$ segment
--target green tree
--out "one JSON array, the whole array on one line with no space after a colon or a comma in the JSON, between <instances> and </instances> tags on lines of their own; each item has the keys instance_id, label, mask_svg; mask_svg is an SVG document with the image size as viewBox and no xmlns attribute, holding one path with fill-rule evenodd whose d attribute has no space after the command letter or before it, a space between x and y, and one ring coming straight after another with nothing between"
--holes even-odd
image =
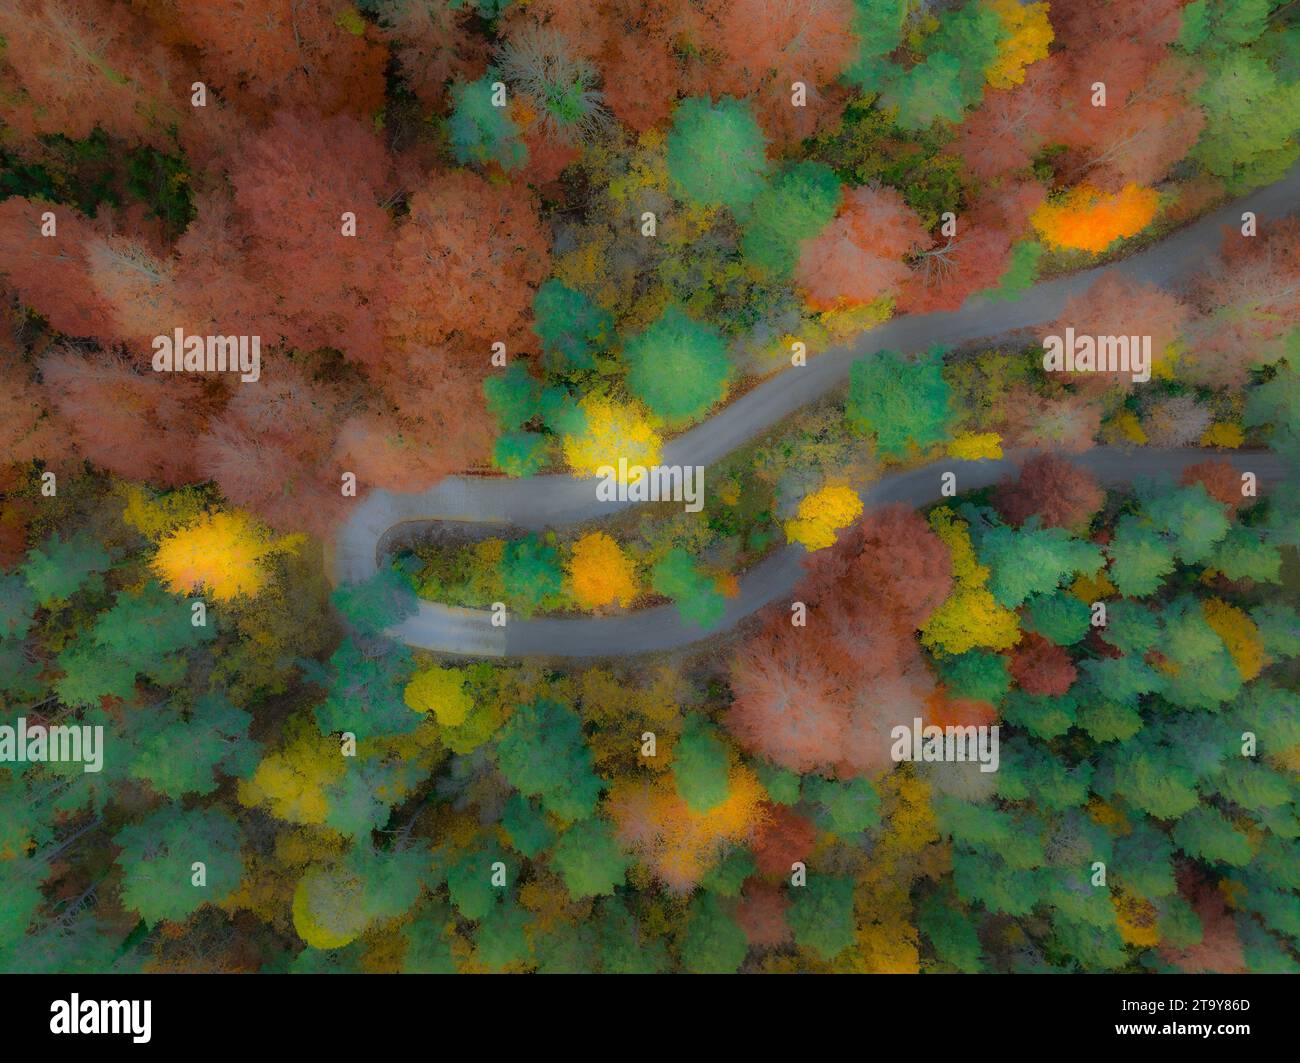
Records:
<instances>
[{"instance_id":1,"label":"green tree","mask_svg":"<svg viewBox=\"0 0 1300 1063\"><path fill-rule=\"evenodd\" d=\"M623 885L630 861L617 844L610 823L602 818L580 820L562 834L552 853L552 859L573 900L612 894L616 887Z\"/></svg>"},{"instance_id":2,"label":"green tree","mask_svg":"<svg viewBox=\"0 0 1300 1063\"><path fill-rule=\"evenodd\" d=\"M1281 576L1282 556L1278 547L1264 540L1257 530L1236 525L1229 529L1225 537L1215 545L1213 552L1206 561L1208 567L1221 571L1230 580L1250 579L1258 582L1271 583L1279 582Z\"/></svg>"},{"instance_id":3,"label":"green tree","mask_svg":"<svg viewBox=\"0 0 1300 1063\"><path fill-rule=\"evenodd\" d=\"M389 821L393 805L402 789L400 782L404 766L376 759L356 760L347 757L347 766L342 776L324 790L328 806L325 824L347 837L368 837L371 831L383 828Z\"/></svg>"},{"instance_id":4,"label":"green tree","mask_svg":"<svg viewBox=\"0 0 1300 1063\"><path fill-rule=\"evenodd\" d=\"M1252 849L1248 837L1239 831L1217 810L1201 805L1191 810L1178 821L1173 830L1173 840L1187 855L1212 863L1222 863L1241 867L1251 861Z\"/></svg>"},{"instance_id":5,"label":"green tree","mask_svg":"<svg viewBox=\"0 0 1300 1063\"><path fill-rule=\"evenodd\" d=\"M330 600L344 621L362 635L374 636L412 616L418 611L418 601L408 578L393 565L381 565L373 576L361 582L340 584L331 594Z\"/></svg>"},{"instance_id":6,"label":"green tree","mask_svg":"<svg viewBox=\"0 0 1300 1063\"><path fill-rule=\"evenodd\" d=\"M187 713L167 704L148 711L152 718L147 732L133 739L130 776L147 781L159 794L174 800L189 794L207 795L217 788L220 775L243 777L255 768L260 752L259 746L247 737L252 715L234 706L222 693L212 692L201 697Z\"/></svg>"},{"instance_id":7,"label":"green tree","mask_svg":"<svg viewBox=\"0 0 1300 1063\"><path fill-rule=\"evenodd\" d=\"M1040 263L1046 249L1042 244L1031 240L1020 240L1013 245L1009 263L997 286L984 294L991 298L1001 300L1017 300L1034 284L1037 277Z\"/></svg>"},{"instance_id":8,"label":"green tree","mask_svg":"<svg viewBox=\"0 0 1300 1063\"><path fill-rule=\"evenodd\" d=\"M538 611L557 606L560 602L564 583L564 575L557 549L532 535L510 542L504 548L500 564L501 577L508 594L508 600L513 609L526 617Z\"/></svg>"},{"instance_id":9,"label":"green tree","mask_svg":"<svg viewBox=\"0 0 1300 1063\"><path fill-rule=\"evenodd\" d=\"M506 171L526 165L529 151L520 138L520 130L511 117L509 108L493 106L493 84L499 77L490 71L475 82L454 84L451 90L452 112L447 126L453 153L458 163L484 165L495 163Z\"/></svg>"},{"instance_id":10,"label":"green tree","mask_svg":"<svg viewBox=\"0 0 1300 1063\"><path fill-rule=\"evenodd\" d=\"M1080 642L1087 634L1091 625L1091 610L1088 604L1073 595L1058 591L1052 593L1031 595L1024 604L1022 616L1022 628L1037 633L1062 646L1069 646Z\"/></svg>"},{"instance_id":11,"label":"green tree","mask_svg":"<svg viewBox=\"0 0 1300 1063\"><path fill-rule=\"evenodd\" d=\"M1175 563L1173 548L1153 527L1134 514L1126 514L1117 522L1114 535L1105 549L1110 558L1109 574L1117 589L1126 596L1143 597L1152 594L1159 588L1165 577L1173 571Z\"/></svg>"},{"instance_id":12,"label":"green tree","mask_svg":"<svg viewBox=\"0 0 1300 1063\"><path fill-rule=\"evenodd\" d=\"M496 468L512 477L525 477L533 475L545 467L550 460L553 447L550 438L538 432L523 431L505 433L495 440L493 450L493 462Z\"/></svg>"},{"instance_id":13,"label":"green tree","mask_svg":"<svg viewBox=\"0 0 1300 1063\"><path fill-rule=\"evenodd\" d=\"M902 457L911 448L923 449L947 438L947 426L952 415L950 389L943 375L943 351L935 348L914 362L887 350L861 359L852 365L846 415L849 425L861 434L874 436L877 451L883 456Z\"/></svg>"},{"instance_id":14,"label":"green tree","mask_svg":"<svg viewBox=\"0 0 1300 1063\"><path fill-rule=\"evenodd\" d=\"M627 383L630 391L671 426L684 424L699 418L724 396L732 367L727 355L726 344L718 331L689 317L678 306L669 306L647 329L626 341L623 353L628 369Z\"/></svg>"},{"instance_id":15,"label":"green tree","mask_svg":"<svg viewBox=\"0 0 1300 1063\"><path fill-rule=\"evenodd\" d=\"M539 855L554 843L556 833L538 804L516 792L507 801L503 812L502 823L514 848L531 860Z\"/></svg>"},{"instance_id":16,"label":"green tree","mask_svg":"<svg viewBox=\"0 0 1300 1063\"><path fill-rule=\"evenodd\" d=\"M497 745L498 766L503 776L524 795L539 797L542 807L565 823L587 818L594 812L602 783L594 771L592 754L583 736L581 718L569 708L549 699L539 698L530 704L518 707L501 730Z\"/></svg>"},{"instance_id":17,"label":"green tree","mask_svg":"<svg viewBox=\"0 0 1300 1063\"><path fill-rule=\"evenodd\" d=\"M615 974L651 974L666 971L669 965L668 950L661 936L645 936L635 916L620 897L614 897L602 901L596 924L598 955L603 972Z\"/></svg>"},{"instance_id":18,"label":"green tree","mask_svg":"<svg viewBox=\"0 0 1300 1063\"><path fill-rule=\"evenodd\" d=\"M193 626L189 602L167 593L158 583L150 581L137 592L118 591L112 608L99 614L90 628L81 631L71 645L60 654L57 662L64 674L55 685L61 699L70 706L96 704L102 695L132 700L137 675L163 686L178 684L185 676L191 650L215 637L214 625Z\"/></svg>"},{"instance_id":19,"label":"green tree","mask_svg":"<svg viewBox=\"0 0 1300 1063\"><path fill-rule=\"evenodd\" d=\"M939 52L928 56L920 63L906 71L892 70L880 102L897 110L896 121L900 128L907 130L922 130L939 120L955 124L961 121L967 103L962 91L963 65L960 57L947 53Z\"/></svg>"},{"instance_id":20,"label":"green tree","mask_svg":"<svg viewBox=\"0 0 1300 1063\"><path fill-rule=\"evenodd\" d=\"M679 951L684 971L696 974L731 974L738 970L748 951L748 943L744 932L714 894L705 892L697 895L691 903L684 931L679 940Z\"/></svg>"},{"instance_id":21,"label":"green tree","mask_svg":"<svg viewBox=\"0 0 1300 1063\"><path fill-rule=\"evenodd\" d=\"M1117 747L1102 760L1101 793L1107 793L1106 778L1110 779L1110 788L1128 803L1158 819L1176 819L1196 807L1200 802L1194 774L1174 752L1142 739L1141 735L1133 741Z\"/></svg>"},{"instance_id":22,"label":"green tree","mask_svg":"<svg viewBox=\"0 0 1300 1063\"><path fill-rule=\"evenodd\" d=\"M822 162L801 161L782 167L756 197L743 235L742 249L747 261L770 274L787 280L791 278L798 261L801 242L817 235L834 217L840 201L841 185L834 171Z\"/></svg>"},{"instance_id":23,"label":"green tree","mask_svg":"<svg viewBox=\"0 0 1300 1063\"><path fill-rule=\"evenodd\" d=\"M1221 52L1232 51L1256 41L1267 28L1270 11L1275 5L1274 0L1193 0L1183 11L1178 44L1187 51Z\"/></svg>"},{"instance_id":24,"label":"green tree","mask_svg":"<svg viewBox=\"0 0 1300 1063\"><path fill-rule=\"evenodd\" d=\"M868 779L861 777L845 780L834 780L810 775L804 782L804 797L821 805L823 814L818 817L818 825L832 832L843 836L856 834L880 826L880 800L876 789Z\"/></svg>"},{"instance_id":25,"label":"green tree","mask_svg":"<svg viewBox=\"0 0 1300 1063\"><path fill-rule=\"evenodd\" d=\"M1277 364L1270 379L1248 391L1244 419L1249 426L1270 426L1270 447L1292 462L1300 462L1300 372L1294 367L1299 358L1294 357Z\"/></svg>"},{"instance_id":26,"label":"green tree","mask_svg":"<svg viewBox=\"0 0 1300 1063\"><path fill-rule=\"evenodd\" d=\"M651 585L655 592L673 598L683 619L702 628L714 627L720 620L725 610L725 600L708 576L682 547L675 547L651 569Z\"/></svg>"},{"instance_id":27,"label":"green tree","mask_svg":"<svg viewBox=\"0 0 1300 1063\"><path fill-rule=\"evenodd\" d=\"M700 883L705 890L723 897L735 898L740 895L744 882L756 872L756 862L752 854L746 849L740 848L732 851L705 874Z\"/></svg>"},{"instance_id":28,"label":"green tree","mask_svg":"<svg viewBox=\"0 0 1300 1063\"><path fill-rule=\"evenodd\" d=\"M204 903L221 901L235 891L243 875L242 834L237 823L220 809L184 809L171 803L134 824L124 827L113 839L121 851L115 862L123 869L122 902L127 909L137 911L146 923L183 920Z\"/></svg>"},{"instance_id":29,"label":"green tree","mask_svg":"<svg viewBox=\"0 0 1300 1063\"><path fill-rule=\"evenodd\" d=\"M1046 741L1063 735L1074 725L1077 702L1072 693L1057 696L1029 694L1021 690L1016 690L1011 693L1003 707L1002 714L1006 722L1023 728L1036 737Z\"/></svg>"},{"instance_id":30,"label":"green tree","mask_svg":"<svg viewBox=\"0 0 1300 1063\"><path fill-rule=\"evenodd\" d=\"M0 574L0 639L22 639L29 631L36 614L37 602L33 590L20 572Z\"/></svg>"},{"instance_id":31,"label":"green tree","mask_svg":"<svg viewBox=\"0 0 1300 1063\"><path fill-rule=\"evenodd\" d=\"M506 903L492 906L483 917L475 935L479 959L489 968L499 970L521 964L527 964L532 956L526 930L530 914L513 903Z\"/></svg>"},{"instance_id":32,"label":"green tree","mask_svg":"<svg viewBox=\"0 0 1300 1063\"><path fill-rule=\"evenodd\" d=\"M595 354L608 348L613 342L613 317L581 292L569 287L553 277L540 286L534 298L534 328L547 354L558 359L561 368L591 369L595 367Z\"/></svg>"},{"instance_id":33,"label":"green tree","mask_svg":"<svg viewBox=\"0 0 1300 1063\"><path fill-rule=\"evenodd\" d=\"M704 717L693 713L688 718L676 747L672 768L677 791L694 813L705 813L725 801L729 792L729 761L727 747Z\"/></svg>"},{"instance_id":34,"label":"green tree","mask_svg":"<svg viewBox=\"0 0 1300 1063\"><path fill-rule=\"evenodd\" d=\"M541 391L541 383L529 372L523 361L515 361L508 366L504 372L488 376L484 381L483 387L487 408L503 431L519 429L537 414Z\"/></svg>"},{"instance_id":35,"label":"green tree","mask_svg":"<svg viewBox=\"0 0 1300 1063\"><path fill-rule=\"evenodd\" d=\"M940 676L954 697L976 699L998 704L1011 688L1011 679L1004 656L978 650L946 658L940 662Z\"/></svg>"},{"instance_id":36,"label":"green tree","mask_svg":"<svg viewBox=\"0 0 1300 1063\"><path fill-rule=\"evenodd\" d=\"M93 576L108 570L112 563L108 553L86 533L78 533L65 542L56 530L39 548L31 548L21 570L38 604L44 606L70 598Z\"/></svg>"},{"instance_id":37,"label":"green tree","mask_svg":"<svg viewBox=\"0 0 1300 1063\"><path fill-rule=\"evenodd\" d=\"M1206 126L1191 156L1226 182L1231 192L1240 193L1253 187L1280 179L1300 155L1296 135L1300 130L1300 80L1282 80L1263 57L1248 51L1236 51L1210 66L1209 74L1196 95L1206 115Z\"/></svg>"},{"instance_id":38,"label":"green tree","mask_svg":"<svg viewBox=\"0 0 1300 1063\"><path fill-rule=\"evenodd\" d=\"M669 173L677 190L688 199L701 206L724 206L735 212L743 212L762 189L768 169L764 136L746 102L725 95L715 103L705 97L693 97L683 100L676 108L667 143L667 163Z\"/></svg>"},{"instance_id":39,"label":"green tree","mask_svg":"<svg viewBox=\"0 0 1300 1063\"><path fill-rule=\"evenodd\" d=\"M1242 689L1242 678L1222 640L1206 621L1198 601L1189 595L1184 595L1166 607L1163 615L1164 627L1159 649L1175 666L1173 673L1167 677L1162 692L1165 699L1185 708L1213 709L1235 697Z\"/></svg>"},{"instance_id":40,"label":"green tree","mask_svg":"<svg viewBox=\"0 0 1300 1063\"><path fill-rule=\"evenodd\" d=\"M779 804L790 806L798 803L801 795L801 778L797 773L761 760L753 763L753 767L770 800Z\"/></svg>"},{"instance_id":41,"label":"green tree","mask_svg":"<svg viewBox=\"0 0 1300 1063\"><path fill-rule=\"evenodd\" d=\"M977 0L972 0L963 6L940 14L937 30L922 43L926 58L904 71L900 68L863 68L883 81L882 103L898 110L897 123L903 129L920 131L939 119L954 124L961 122L966 109L978 103L983 95L986 71L998 56L1000 46L1006 37L1006 30L997 13Z\"/></svg>"},{"instance_id":42,"label":"green tree","mask_svg":"<svg viewBox=\"0 0 1300 1063\"><path fill-rule=\"evenodd\" d=\"M1251 619L1257 626L1266 653L1272 657L1294 657L1300 655L1300 616L1295 609L1281 603L1273 602L1259 605L1250 611Z\"/></svg>"},{"instance_id":43,"label":"green tree","mask_svg":"<svg viewBox=\"0 0 1300 1063\"><path fill-rule=\"evenodd\" d=\"M887 57L898 48L902 40L907 16L911 5L908 0L854 0L852 29L859 42L858 55L844 72L845 79L869 92L880 92L890 76L898 72L896 65L888 61Z\"/></svg>"},{"instance_id":44,"label":"green tree","mask_svg":"<svg viewBox=\"0 0 1300 1063\"><path fill-rule=\"evenodd\" d=\"M1197 482L1187 486L1161 485L1140 493L1142 512L1171 544L1177 557L1186 564L1200 563L1209 556L1215 544L1225 536L1230 525L1225 506L1209 495L1202 483Z\"/></svg>"},{"instance_id":45,"label":"green tree","mask_svg":"<svg viewBox=\"0 0 1300 1063\"><path fill-rule=\"evenodd\" d=\"M793 900L786 916L798 946L809 949L822 959L829 962L853 944L855 927L853 904L854 881L850 878L813 875L805 886L792 890Z\"/></svg>"},{"instance_id":46,"label":"green tree","mask_svg":"<svg viewBox=\"0 0 1300 1063\"><path fill-rule=\"evenodd\" d=\"M1215 788L1222 797L1238 806L1256 813L1288 804L1291 798L1288 780L1281 774L1265 763L1243 758L1239 758L1229 762L1215 781Z\"/></svg>"},{"instance_id":47,"label":"green tree","mask_svg":"<svg viewBox=\"0 0 1300 1063\"><path fill-rule=\"evenodd\" d=\"M597 931L588 921L577 924L565 922L553 926L545 931L534 929L534 943L537 959L537 974L590 974L598 969L597 942Z\"/></svg>"},{"instance_id":48,"label":"green tree","mask_svg":"<svg viewBox=\"0 0 1300 1063\"><path fill-rule=\"evenodd\" d=\"M463 918L470 921L479 921L500 901L505 887L493 885L494 872L492 865L499 860L499 855L480 846L475 846L455 856L447 866L445 876L451 902Z\"/></svg>"},{"instance_id":49,"label":"green tree","mask_svg":"<svg viewBox=\"0 0 1300 1063\"><path fill-rule=\"evenodd\" d=\"M1034 594L1050 594L1068 577L1076 573L1091 575L1101 567L1104 561L1098 546L1075 538L1065 529L1039 527L1039 517L1033 516L1018 529L1003 524L986 530L979 536L977 547L980 560L990 568L989 590L1000 604L1014 609Z\"/></svg>"},{"instance_id":50,"label":"green tree","mask_svg":"<svg viewBox=\"0 0 1300 1063\"><path fill-rule=\"evenodd\" d=\"M1166 680L1162 673L1157 672L1139 655L1130 654L1118 659L1090 659L1079 662L1080 672L1101 697L1112 702L1136 707L1139 697L1144 694L1160 692L1165 688Z\"/></svg>"},{"instance_id":51,"label":"green tree","mask_svg":"<svg viewBox=\"0 0 1300 1063\"><path fill-rule=\"evenodd\" d=\"M415 917L402 929L406 947L401 970L404 974L453 974L456 970L449 943L443 930L451 919L451 914L444 903L423 905L415 910Z\"/></svg>"},{"instance_id":52,"label":"green tree","mask_svg":"<svg viewBox=\"0 0 1300 1063\"><path fill-rule=\"evenodd\" d=\"M964 973L979 973L982 969L982 947L977 934L977 928L968 911L953 898L933 893L918 909L917 927L928 939L938 959Z\"/></svg>"},{"instance_id":53,"label":"green tree","mask_svg":"<svg viewBox=\"0 0 1300 1063\"><path fill-rule=\"evenodd\" d=\"M410 733L419 727L424 717L406 705L403 695L406 683L415 666L406 646L386 641L374 644L364 643L349 637L344 639L331 656L327 695L314 709L313 713L322 734L353 733L358 739Z\"/></svg>"}]
</instances>

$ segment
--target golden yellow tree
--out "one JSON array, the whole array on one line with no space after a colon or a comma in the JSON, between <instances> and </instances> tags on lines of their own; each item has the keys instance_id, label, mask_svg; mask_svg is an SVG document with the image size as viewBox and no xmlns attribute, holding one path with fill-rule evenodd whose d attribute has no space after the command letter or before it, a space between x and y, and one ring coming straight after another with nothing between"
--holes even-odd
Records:
<instances>
[{"instance_id":1,"label":"golden yellow tree","mask_svg":"<svg viewBox=\"0 0 1300 1063\"><path fill-rule=\"evenodd\" d=\"M285 729L285 742L281 751L269 753L260 763L251 778L239 781L238 800L247 807L264 806L275 816L290 822L304 824L323 824L329 810L324 789L342 775L345 765L336 740L328 736L322 736L310 720L301 717L290 720Z\"/></svg>"},{"instance_id":2,"label":"golden yellow tree","mask_svg":"<svg viewBox=\"0 0 1300 1063\"><path fill-rule=\"evenodd\" d=\"M1054 32L1048 17L1049 5L1045 3L1022 4L1017 0L986 0L986 6L996 12L1009 36L1001 46L997 57L985 71L987 83L995 88L1009 89L1025 81L1025 66L1047 57L1049 46L1054 38Z\"/></svg>"},{"instance_id":3,"label":"golden yellow tree","mask_svg":"<svg viewBox=\"0 0 1300 1063\"><path fill-rule=\"evenodd\" d=\"M1156 213L1160 198L1154 189L1128 184L1118 193L1108 194L1086 184L1074 187L1057 199L1045 203L1035 210L1030 220L1045 242L1057 249L1081 250L1097 253L1104 251L1116 240L1134 235L1149 225Z\"/></svg>"},{"instance_id":4,"label":"golden yellow tree","mask_svg":"<svg viewBox=\"0 0 1300 1063\"><path fill-rule=\"evenodd\" d=\"M922 640L927 647L942 653L959 654L978 647L1000 650L1014 646L1019 639L1019 628L1016 614L998 603L986 586L990 574L987 567L979 564L965 522L957 519L950 509L943 507L931 512L930 525L949 548L952 558L954 589L947 599L932 613L922 630Z\"/></svg>"},{"instance_id":5,"label":"golden yellow tree","mask_svg":"<svg viewBox=\"0 0 1300 1063\"><path fill-rule=\"evenodd\" d=\"M859 496L850 487L842 485L828 485L802 498L795 518L786 523L785 530L788 541L802 543L810 552L834 545L837 530L851 523L861 515L863 506Z\"/></svg>"},{"instance_id":6,"label":"golden yellow tree","mask_svg":"<svg viewBox=\"0 0 1300 1063\"><path fill-rule=\"evenodd\" d=\"M949 457L962 460L996 460L1004 457L999 433L988 433L963 433L957 436L948 444L947 453Z\"/></svg>"},{"instance_id":7,"label":"golden yellow tree","mask_svg":"<svg viewBox=\"0 0 1300 1063\"><path fill-rule=\"evenodd\" d=\"M637 588L633 563L613 538L601 531L586 534L574 544L568 566L571 585L575 599L586 608L595 608L616 602L628 606L636 596Z\"/></svg>"},{"instance_id":8,"label":"golden yellow tree","mask_svg":"<svg viewBox=\"0 0 1300 1063\"><path fill-rule=\"evenodd\" d=\"M618 468L620 459L625 459L629 466L648 467L658 463L662 442L661 436L637 404L620 404L606 397L591 395L581 400L580 407L585 417L585 429L580 435L565 435L563 442L565 458L576 473L595 477L603 466Z\"/></svg>"},{"instance_id":9,"label":"golden yellow tree","mask_svg":"<svg viewBox=\"0 0 1300 1063\"><path fill-rule=\"evenodd\" d=\"M1257 627L1247 614L1240 609L1217 598L1213 598L1202 602L1202 612L1206 622L1222 639L1243 679L1248 682L1258 676L1265 663L1265 654Z\"/></svg>"},{"instance_id":10,"label":"golden yellow tree","mask_svg":"<svg viewBox=\"0 0 1300 1063\"><path fill-rule=\"evenodd\" d=\"M695 813L680 796L670 775L662 775L653 782L616 782L609 799L609 811L616 824L619 840L644 860L652 873L669 891L688 894L721 857L727 849L748 839L761 819L765 792L752 771L741 764L730 769L728 798L705 812Z\"/></svg>"},{"instance_id":11,"label":"golden yellow tree","mask_svg":"<svg viewBox=\"0 0 1300 1063\"><path fill-rule=\"evenodd\" d=\"M670 756L642 756L640 742L627 742L628 734L639 736L651 731L667 749L681 730L683 721L680 705L690 692L677 667L664 664L650 672L639 668L615 672L601 667L583 670L577 682L577 696L581 714L591 733L588 741L599 774L608 777L640 770L656 773L668 770L671 764Z\"/></svg>"},{"instance_id":12,"label":"golden yellow tree","mask_svg":"<svg viewBox=\"0 0 1300 1063\"><path fill-rule=\"evenodd\" d=\"M465 688L465 676L460 669L435 666L416 672L408 682L403 695L405 704L415 711L423 713L432 712L439 724L448 727L455 727L464 723L472 707L472 700Z\"/></svg>"},{"instance_id":13,"label":"golden yellow tree","mask_svg":"<svg viewBox=\"0 0 1300 1063\"><path fill-rule=\"evenodd\" d=\"M158 493L141 484L119 484L118 491L125 500L123 521L154 542L160 541L164 536L197 519L208 509L209 500L202 488L189 486Z\"/></svg>"},{"instance_id":14,"label":"golden yellow tree","mask_svg":"<svg viewBox=\"0 0 1300 1063\"><path fill-rule=\"evenodd\" d=\"M192 521L170 532L162 538L151 566L167 589L179 594L205 589L218 601L256 596L270 575L265 560L278 554L296 550L305 538L299 534L278 538L248 514L236 510L202 514Z\"/></svg>"}]
</instances>

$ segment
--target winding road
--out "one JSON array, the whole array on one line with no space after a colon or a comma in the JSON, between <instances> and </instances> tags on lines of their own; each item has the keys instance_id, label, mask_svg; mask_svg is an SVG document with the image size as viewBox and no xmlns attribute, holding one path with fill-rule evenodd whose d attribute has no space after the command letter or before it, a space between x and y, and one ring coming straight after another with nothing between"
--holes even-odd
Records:
<instances>
[{"instance_id":1,"label":"winding road","mask_svg":"<svg viewBox=\"0 0 1300 1063\"><path fill-rule=\"evenodd\" d=\"M765 382L665 445L661 460L664 465L709 465L766 431L794 411L844 383L855 360L881 350L916 351L998 337L1057 320L1068 298L1085 290L1104 273L1113 272L1134 282L1172 287L1215 257L1225 226L1239 227L1243 211L1254 211L1261 228L1300 206L1300 163L1281 180L1202 218L1154 246L1119 262L1035 285L1014 303L973 297L960 310L896 318ZM724 631L766 605L789 595L802 575L803 546L790 545L779 550L746 572L721 621L708 631L683 622L672 605L601 617L509 619L504 627L493 627L490 612L420 601L417 613L388 632L412 647L461 656L589 658L632 655L676 649ZM594 480L552 473L525 479L449 477L427 491L413 494L370 492L335 536L329 571L334 583L363 581L376 574L380 556L402 537L431 524L443 524L467 538L569 525L608 516L636 503L597 501ZM941 472L956 472L960 493L988 485L1013 474L1024 455L1013 453L998 461L965 462L943 459L921 468L892 473L869 485L862 497L867 508L897 501L919 506L938 498ZM1201 449L1102 448L1071 456L1108 486L1179 470L1207 456ZM1275 455L1255 452L1225 454L1238 468L1255 472L1262 491L1279 483L1288 471Z\"/></svg>"}]
</instances>

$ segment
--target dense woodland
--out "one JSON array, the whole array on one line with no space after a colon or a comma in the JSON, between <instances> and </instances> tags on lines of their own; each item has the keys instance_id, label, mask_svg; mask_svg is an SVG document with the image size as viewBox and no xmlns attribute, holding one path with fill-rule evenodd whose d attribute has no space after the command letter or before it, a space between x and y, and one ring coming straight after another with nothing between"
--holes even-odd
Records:
<instances>
[{"instance_id":1,"label":"dense woodland","mask_svg":"<svg viewBox=\"0 0 1300 1063\"><path fill-rule=\"evenodd\" d=\"M973 296L1014 301L1035 283L1142 250L1216 206L1283 178L1300 159L1300 6L1275 0L594 0L36 0L0 8L0 720L103 727L104 764L0 762L0 970L305 972L1300 971L1299 508L1293 479L1251 495L1224 453L1300 456L1300 222L1273 217L1224 232L1220 252L1173 289L1103 279L1068 303L1057 326L1153 337L1153 376L1045 374L1035 337L862 357L845 386L709 468L703 511L667 504L548 532L407 543L368 584L331 586L326 561L334 533L371 491L421 491L451 474L521 477L657 462L665 443L762 381L896 316L957 309ZM511 613L608 616L671 602L703 640L688 652L593 663L451 659L413 650L383 634L422 597ZM1036 451L1006 482L916 508L864 508L858 494L883 475L938 460L994 458ZM911 720L1001 727L1000 768L893 761L888 732ZM750 567L790 542L805 549L801 627L785 601L725 632L717 621ZM261 375L153 371L154 336L259 335ZM1206 450L1183 474L1107 490L1073 458L1099 444Z\"/></svg>"}]
</instances>

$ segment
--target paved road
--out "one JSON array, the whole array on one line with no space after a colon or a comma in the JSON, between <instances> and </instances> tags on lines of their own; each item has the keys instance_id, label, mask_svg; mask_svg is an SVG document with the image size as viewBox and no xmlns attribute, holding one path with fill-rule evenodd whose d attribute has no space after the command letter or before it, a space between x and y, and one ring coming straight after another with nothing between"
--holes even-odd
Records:
<instances>
[{"instance_id":1,"label":"paved road","mask_svg":"<svg viewBox=\"0 0 1300 1063\"><path fill-rule=\"evenodd\" d=\"M526 656L584 658L625 656L676 649L728 629L770 603L789 597L802 575L805 549L798 545L786 545L747 572L740 582L740 594L729 600L723 618L713 629L705 630L682 621L674 605L663 606L607 617L508 619L505 627L492 627L489 612L420 601L418 614L390 630L393 636L412 646L457 655L481 657L517 657ZM900 501L916 507L940 498L940 474L946 471L956 472L958 491L975 490L1013 474L1024 455L1012 454L999 461L969 462L942 460L920 468L891 474L870 485L861 495L867 508ZM1071 457L1108 485L1127 483L1138 477L1177 473L1188 465L1218 453L1196 448L1172 449L1102 447ZM1283 462L1268 452L1230 452L1223 455L1241 470L1255 471L1262 492L1278 484L1285 472Z\"/></svg>"},{"instance_id":2,"label":"paved road","mask_svg":"<svg viewBox=\"0 0 1300 1063\"><path fill-rule=\"evenodd\" d=\"M662 461L668 465L710 465L808 403L844 383L855 359L882 350L916 351L995 337L1055 321L1067 300L1110 270L1136 282L1175 286L1215 256L1225 226L1239 227L1242 211L1255 211L1261 224L1295 211L1300 199L1299 164L1284 179L1206 217L1147 250L1115 264L1036 285L1015 302L970 299L959 311L900 317L770 379L665 446ZM504 628L492 628L488 612L421 602L419 613L390 632L412 646L459 655L593 657L637 654L677 648L727 628L791 591L801 574L802 547L791 546L772 555L747 573L719 625L712 632L682 625L674 607L654 608L616 617L511 619ZM597 501L594 480L558 474L521 479L449 477L428 491L414 494L371 492L336 536L330 573L335 582L359 582L376 573L380 556L396 538L421 526L444 523L465 537L483 537L509 530L558 527L607 516L635 503ZM945 462L888 476L869 487L862 496L868 506L899 500L918 505L938 497L938 472L957 470L961 491L994 482L1013 471L1017 455L1000 462ZM1106 483L1158 472L1174 472L1204 456L1201 452L1098 448L1078 458ZM1282 478L1281 466L1271 455L1231 455L1258 474L1263 487Z\"/></svg>"}]
</instances>

